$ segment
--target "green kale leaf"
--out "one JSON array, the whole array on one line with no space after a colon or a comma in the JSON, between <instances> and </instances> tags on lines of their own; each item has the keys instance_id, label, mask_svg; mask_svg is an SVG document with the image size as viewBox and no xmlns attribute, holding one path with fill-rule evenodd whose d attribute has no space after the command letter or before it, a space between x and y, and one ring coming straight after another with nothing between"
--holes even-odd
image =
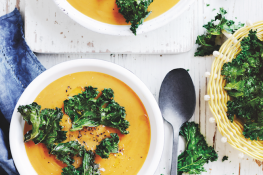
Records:
<instances>
[{"instance_id":1,"label":"green kale leaf","mask_svg":"<svg viewBox=\"0 0 263 175\"><path fill-rule=\"evenodd\" d=\"M263 140L263 120L262 116L263 114L261 111L261 117L258 118L253 120L254 119L250 120L246 120L246 122L244 124L244 128L243 135L246 137L244 138L249 138L251 140Z\"/></svg>"},{"instance_id":2,"label":"green kale leaf","mask_svg":"<svg viewBox=\"0 0 263 175\"><path fill-rule=\"evenodd\" d=\"M26 142L32 140L38 136L40 132L40 125L41 121L40 116L40 112L41 106L34 102L32 104L28 105L23 105L18 107L18 112L21 113L22 116L25 121L30 125L32 125L32 130L25 135L24 137L24 141Z\"/></svg>"},{"instance_id":3,"label":"green kale leaf","mask_svg":"<svg viewBox=\"0 0 263 175\"><path fill-rule=\"evenodd\" d=\"M240 28L244 26L244 24L240 23L239 22L236 26L234 21L225 19L225 15L228 13L222 8L221 7L219 12L215 17L215 19L213 19L209 22L203 26L206 30L206 34L201 35L197 36L196 43L198 46L197 51L196 51L194 56L204 56L211 55L215 50L219 50L220 46L221 45L216 44L216 42L221 36L222 38L222 32L224 31L228 33L232 34ZM218 24L215 23L218 22Z\"/></svg>"},{"instance_id":4,"label":"green kale leaf","mask_svg":"<svg viewBox=\"0 0 263 175\"><path fill-rule=\"evenodd\" d=\"M56 158L61 161L69 165L73 164L74 162L73 156L78 155L76 156L82 157L84 155L85 151L85 150L84 146L80 146L82 145L78 143L80 142L74 141L69 141L71 142L61 143L54 145L50 152L50 154L56 155Z\"/></svg>"},{"instance_id":5,"label":"green kale leaf","mask_svg":"<svg viewBox=\"0 0 263 175\"><path fill-rule=\"evenodd\" d=\"M227 160L228 160L228 156L223 156L222 161L223 162Z\"/></svg>"},{"instance_id":6,"label":"green kale leaf","mask_svg":"<svg viewBox=\"0 0 263 175\"><path fill-rule=\"evenodd\" d=\"M197 36L196 44L198 44L198 46L197 51L196 51L194 56L201 56L212 55L210 54L214 52L212 51L219 50L220 46L221 45L217 45L215 41L217 36L215 35L208 34L205 34Z\"/></svg>"},{"instance_id":7,"label":"green kale leaf","mask_svg":"<svg viewBox=\"0 0 263 175\"><path fill-rule=\"evenodd\" d=\"M64 102L64 106L65 112L70 118L72 122L72 127L71 131L81 130L84 126L91 127L95 127L99 125L100 123L100 114L98 110L97 109L96 101L95 97L97 97L99 92L98 93L97 88L94 88L90 86L89 87L85 87L85 91L79 94L72 97L69 97L67 101L66 99Z\"/></svg>"},{"instance_id":8,"label":"green kale leaf","mask_svg":"<svg viewBox=\"0 0 263 175\"><path fill-rule=\"evenodd\" d=\"M97 154L102 158L108 158L111 152L112 153L118 153L118 149L119 137L116 133L112 133L110 134L111 138L106 138L100 142L100 143L96 148L96 154Z\"/></svg>"},{"instance_id":9,"label":"green kale leaf","mask_svg":"<svg viewBox=\"0 0 263 175\"><path fill-rule=\"evenodd\" d=\"M126 130L129 128L129 123L126 119L125 121L126 114L126 112L124 108L125 107L120 106L118 103L113 100L111 100L108 104L106 108L101 108L101 110L103 113L101 120L101 124L107 126L119 129L120 130L122 134L127 134L130 132Z\"/></svg>"},{"instance_id":10,"label":"green kale leaf","mask_svg":"<svg viewBox=\"0 0 263 175\"><path fill-rule=\"evenodd\" d=\"M154 1L152 0L116 0L116 3L119 9L119 13L121 13L124 17L125 18L127 23L131 22L131 26L130 30L136 35L136 31L140 24L141 25L143 23L144 19L148 17L148 15L152 12L148 11L148 6Z\"/></svg>"},{"instance_id":11,"label":"green kale leaf","mask_svg":"<svg viewBox=\"0 0 263 175\"><path fill-rule=\"evenodd\" d=\"M212 162L217 160L218 156L213 147L207 145L206 141L204 137L200 132L199 125L194 123L195 122L186 122L181 128L180 135L184 137L186 141L186 150L179 155L178 158L178 174L181 175L184 173L195 174L201 174L202 172L206 172L206 171L203 166L210 161Z\"/></svg>"},{"instance_id":12,"label":"green kale leaf","mask_svg":"<svg viewBox=\"0 0 263 175\"><path fill-rule=\"evenodd\" d=\"M112 89L106 89L106 88L102 91L100 97L97 88L90 87L85 87L85 91L79 94L69 98L69 99L64 101L64 105L65 113L71 118L72 122L72 126L71 131L81 130L84 127L94 127L99 125L103 125L119 129L123 135L130 133L126 130L129 126L129 121L125 120L126 112L124 108L114 101L114 93Z\"/></svg>"},{"instance_id":13,"label":"green kale leaf","mask_svg":"<svg viewBox=\"0 0 263 175\"><path fill-rule=\"evenodd\" d=\"M94 162L95 156L93 152L89 151L84 154L82 169L83 169L83 175L100 175L99 165L95 163Z\"/></svg>"},{"instance_id":14,"label":"green kale leaf","mask_svg":"<svg viewBox=\"0 0 263 175\"><path fill-rule=\"evenodd\" d=\"M18 112L20 112L24 120L30 125L32 125L32 130L29 131L25 134L24 139L25 142L32 140L35 144L42 143L43 143L50 149L54 143L59 143L65 140L66 138L66 131L61 131L62 127L60 126L60 122L63 116L62 110L58 108L54 109L45 109L40 111L41 107L41 106L34 102L30 105L20 106L18 108Z\"/></svg>"},{"instance_id":15,"label":"green kale leaf","mask_svg":"<svg viewBox=\"0 0 263 175\"><path fill-rule=\"evenodd\" d=\"M94 162L95 158L95 156L93 152L89 151L85 151L84 155L83 160L82 166L76 169L73 165L70 165L62 169L62 175L100 175L99 165Z\"/></svg>"},{"instance_id":16,"label":"green kale leaf","mask_svg":"<svg viewBox=\"0 0 263 175\"><path fill-rule=\"evenodd\" d=\"M51 149L53 147L54 143L60 143L66 140L66 135L67 131L62 131L62 127L60 124L63 114L62 109L58 108L54 109L43 109L40 114L41 121L40 124L40 132L38 136L39 137L34 138L33 140L35 144L42 143L43 143L48 147L46 148Z\"/></svg>"},{"instance_id":17,"label":"green kale leaf","mask_svg":"<svg viewBox=\"0 0 263 175\"><path fill-rule=\"evenodd\" d=\"M76 169L73 165L69 165L71 166L68 166L62 169L63 173L62 171L61 175L82 175L82 171L81 173L80 169Z\"/></svg>"}]
</instances>

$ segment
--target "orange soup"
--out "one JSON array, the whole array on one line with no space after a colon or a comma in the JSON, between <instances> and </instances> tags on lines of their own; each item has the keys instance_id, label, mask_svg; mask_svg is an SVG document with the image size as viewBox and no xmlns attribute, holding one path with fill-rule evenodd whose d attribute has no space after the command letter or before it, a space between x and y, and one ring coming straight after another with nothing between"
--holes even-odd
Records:
<instances>
[{"instance_id":1,"label":"orange soup","mask_svg":"<svg viewBox=\"0 0 263 175\"><path fill-rule=\"evenodd\" d=\"M106 74L95 72L80 72L65 76L53 82L49 85L39 94L35 100L41 107L41 109L58 107L63 108L63 101L67 99L68 96L72 96L81 93L81 89L86 86L98 87L99 92L105 88L111 88L114 92L114 98L120 105L125 107L127 115L126 118L131 124L127 131L131 132L127 135L122 135L119 130L101 125L95 128L84 128L83 130L70 132L71 123L69 118L65 113L60 124L64 126L63 130L67 131L67 139L65 142L78 140L87 150L95 150L100 141L106 137L110 137L110 133L116 133L120 136L119 149L119 153L113 154L112 153L108 159L103 159L99 156L97 154L94 162L100 165L100 170L102 175L113 175L117 174L134 175L138 173L142 166L147 156L149 149L151 137L150 122L143 104L133 90L120 80ZM54 155L49 155L48 150L44 144L35 145L32 141L25 143L26 151L30 161L36 172L40 175L61 175L62 169L67 165L56 159ZM76 156L73 166L78 167L82 164L82 160ZM24 134L25 133L30 130L32 126L25 124Z\"/></svg>"},{"instance_id":2,"label":"orange soup","mask_svg":"<svg viewBox=\"0 0 263 175\"><path fill-rule=\"evenodd\" d=\"M67 0L73 7L82 13L98 21L99 21L110 24L121 25L127 25L123 16L118 12L118 8L116 4L116 0ZM157 17L167 11L180 1L178 0L154 0L152 4L149 6L148 10L153 12L146 18L146 20L144 21L150 20Z\"/></svg>"}]
</instances>

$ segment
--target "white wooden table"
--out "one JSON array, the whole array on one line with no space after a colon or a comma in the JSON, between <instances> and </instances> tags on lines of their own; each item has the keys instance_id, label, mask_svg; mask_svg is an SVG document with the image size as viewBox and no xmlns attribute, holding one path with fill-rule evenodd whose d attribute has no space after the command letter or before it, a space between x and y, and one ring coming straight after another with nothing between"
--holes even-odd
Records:
<instances>
[{"instance_id":1,"label":"white wooden table","mask_svg":"<svg viewBox=\"0 0 263 175\"><path fill-rule=\"evenodd\" d=\"M206 57L193 57L196 47L195 45L189 52L175 55L156 55L112 54L37 54L37 56L41 62L47 69L61 62L69 60L83 58L81 59L92 58L110 61L120 65L130 70L144 82L153 94L157 100L161 83L166 73L172 69L182 67L190 70L189 72L192 77L195 87L197 99L197 104L195 113L192 120L200 124L201 130L209 144L213 146L219 155L219 161L205 165L207 172L201 175L263 175L263 164L261 161L257 161L245 155L245 157L241 159L238 158L239 151L235 150L228 144L220 143L221 136L217 129L216 124L210 124L208 120L212 115L208 107L208 104L202 99L206 92L207 79L203 76L206 71L210 71L213 58L212 56ZM194 40L198 34L202 34L204 30L202 26L218 12L219 7L224 7L229 13L227 17L229 19L244 22L249 19L253 22L263 20L263 0L196 0L195 4L193 4L193 12L195 20L194 31ZM163 155L155 175L161 175L159 174L169 175L170 169L172 137L171 127L164 121L165 129L165 147L163 153ZM15 6L19 8L23 16L25 12L25 0L0 0L0 16L13 10ZM224 155L228 156L230 160L223 162L221 161ZM212 11L213 7L217 10ZM210 6L205 5L210 3Z\"/></svg>"}]
</instances>

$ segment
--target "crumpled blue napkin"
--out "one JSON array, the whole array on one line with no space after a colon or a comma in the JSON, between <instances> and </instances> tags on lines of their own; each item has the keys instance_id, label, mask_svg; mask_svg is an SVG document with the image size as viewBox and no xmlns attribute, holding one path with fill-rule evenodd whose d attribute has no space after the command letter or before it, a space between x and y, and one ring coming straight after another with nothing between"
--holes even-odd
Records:
<instances>
[{"instance_id":1,"label":"crumpled blue napkin","mask_svg":"<svg viewBox=\"0 0 263 175\"><path fill-rule=\"evenodd\" d=\"M33 79L37 77L41 73L46 70L45 69L42 64L41 64L25 42L23 31L23 22L19 12L16 8L14 11L4 16L0 17L0 175L9 175L18 174L16 169L10 152L9 143L9 127L13 111L16 104L19 98L25 89Z\"/></svg>"}]
</instances>

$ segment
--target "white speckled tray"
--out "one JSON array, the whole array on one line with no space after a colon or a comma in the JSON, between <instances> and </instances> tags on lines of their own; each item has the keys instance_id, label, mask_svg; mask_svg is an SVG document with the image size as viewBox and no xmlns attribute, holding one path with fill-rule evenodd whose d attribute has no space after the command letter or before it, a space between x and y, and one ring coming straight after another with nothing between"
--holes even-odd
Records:
<instances>
[{"instance_id":1,"label":"white speckled tray","mask_svg":"<svg viewBox=\"0 0 263 175\"><path fill-rule=\"evenodd\" d=\"M195 3L191 6L181 15L173 21L162 27L153 31L135 36L113 36L94 32L83 27L63 13L55 4L52 0L26 0L25 7L25 37L30 47L34 52L45 53L121 53L170 54L185 52L190 50L194 43L194 11Z\"/></svg>"}]
</instances>

